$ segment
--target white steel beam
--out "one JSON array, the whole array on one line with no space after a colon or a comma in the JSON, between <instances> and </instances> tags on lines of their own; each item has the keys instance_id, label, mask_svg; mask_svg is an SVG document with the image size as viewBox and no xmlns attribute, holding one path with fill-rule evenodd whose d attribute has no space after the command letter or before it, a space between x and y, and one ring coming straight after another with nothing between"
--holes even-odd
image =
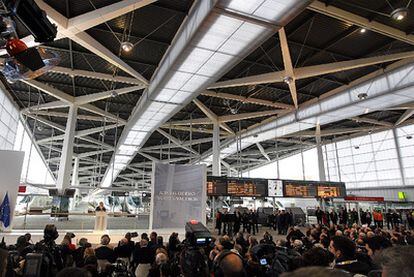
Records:
<instances>
[{"instance_id":1,"label":"white steel beam","mask_svg":"<svg viewBox=\"0 0 414 277\"><path fill-rule=\"evenodd\" d=\"M31 86L60 100L64 102L68 105L73 103L74 101L74 97L53 87L49 86L44 83L40 82L36 80L23 80L21 81Z\"/></svg>"},{"instance_id":2,"label":"white steel beam","mask_svg":"<svg viewBox=\"0 0 414 277\"><path fill-rule=\"evenodd\" d=\"M319 172L319 181L326 181L326 177L325 170L323 154L322 148L321 133L320 125L318 123L316 126L315 139L316 137L317 147L316 145L317 151L318 166Z\"/></svg>"},{"instance_id":3,"label":"white steel beam","mask_svg":"<svg viewBox=\"0 0 414 277\"><path fill-rule=\"evenodd\" d=\"M113 82L124 83L134 85L142 85L142 82L136 79L136 78L120 76L114 76L113 74L109 74L92 71L82 70L78 69L74 69L63 67L55 66L57 67L53 67L48 71L50 72L68 75L72 77L77 76L88 78L108 81Z\"/></svg>"},{"instance_id":4,"label":"white steel beam","mask_svg":"<svg viewBox=\"0 0 414 277\"><path fill-rule=\"evenodd\" d=\"M89 152L85 152L83 153L77 154L77 158L81 158L80 159L92 156L101 154L113 151L113 149L103 149L101 150L93 151Z\"/></svg>"},{"instance_id":5,"label":"white steel beam","mask_svg":"<svg viewBox=\"0 0 414 277\"><path fill-rule=\"evenodd\" d=\"M206 117L204 118L199 118L184 120L167 122L167 123L162 126L166 128L167 128L172 125L200 125L213 124L212 120L210 118Z\"/></svg>"},{"instance_id":6,"label":"white steel beam","mask_svg":"<svg viewBox=\"0 0 414 277\"><path fill-rule=\"evenodd\" d=\"M270 110L266 111L262 111L245 113L244 113L232 115L218 116L218 122L221 123L236 121L249 119L253 118L269 116L281 113L282 112L286 112L283 110Z\"/></svg>"},{"instance_id":7,"label":"white steel beam","mask_svg":"<svg viewBox=\"0 0 414 277\"><path fill-rule=\"evenodd\" d=\"M289 139L283 138L276 138L275 140L277 141L289 143L300 144L311 146L315 146L315 144L314 143L300 140L298 140L290 138Z\"/></svg>"},{"instance_id":8,"label":"white steel beam","mask_svg":"<svg viewBox=\"0 0 414 277\"><path fill-rule=\"evenodd\" d=\"M80 105L81 105L101 100L116 96L125 94L145 88L143 85L137 85L139 86L134 86L123 88L112 90L96 93L84 95L75 97L74 102L75 104Z\"/></svg>"},{"instance_id":9,"label":"white steel beam","mask_svg":"<svg viewBox=\"0 0 414 277\"><path fill-rule=\"evenodd\" d=\"M45 116L58 117L66 118L68 117L68 113L58 112L46 111L42 111L34 110L36 111L27 112L23 111L22 113L32 117L36 115L41 115ZM112 122L114 123L118 120L101 116L85 115L79 115L79 113L77 117L79 121L80 120L84 120L97 121L101 122L106 120L108 122Z\"/></svg>"},{"instance_id":10,"label":"white steel beam","mask_svg":"<svg viewBox=\"0 0 414 277\"><path fill-rule=\"evenodd\" d=\"M279 31L279 37L282 55L284 66L284 70L285 74L284 78L290 78L291 80L287 82L292 98L294 105L296 109L298 108L298 104L296 86L295 82L296 78L296 74L294 72L293 66L291 58L286 35L284 28L282 27Z\"/></svg>"},{"instance_id":11,"label":"white steel beam","mask_svg":"<svg viewBox=\"0 0 414 277\"><path fill-rule=\"evenodd\" d=\"M376 125L388 127L392 127L393 125L393 124L388 122L380 121L377 120L364 117L353 117L350 119L356 122L361 122L368 123Z\"/></svg>"},{"instance_id":12,"label":"white steel beam","mask_svg":"<svg viewBox=\"0 0 414 277\"><path fill-rule=\"evenodd\" d=\"M70 179L72 168L73 146L76 128L76 122L77 108L74 104L69 107L69 116L67 120L66 128L64 136L64 143L62 149L62 153L60 159L58 177L56 187L61 191L70 186Z\"/></svg>"},{"instance_id":13,"label":"white steel beam","mask_svg":"<svg viewBox=\"0 0 414 277\"><path fill-rule=\"evenodd\" d=\"M213 123L213 147L212 145L213 151L213 155L212 172L213 176L221 176L221 172L220 145L220 127L218 122Z\"/></svg>"},{"instance_id":14,"label":"white steel beam","mask_svg":"<svg viewBox=\"0 0 414 277\"><path fill-rule=\"evenodd\" d=\"M157 0L124 0L119 2L99 8L75 17L68 19L67 26L68 31L74 33L78 33L111 20L135 10L139 9L152 3Z\"/></svg>"},{"instance_id":15,"label":"white steel beam","mask_svg":"<svg viewBox=\"0 0 414 277\"><path fill-rule=\"evenodd\" d=\"M294 109L294 106L287 104L279 102L274 102L267 100L241 96L242 95L236 95L228 93L217 92L209 90L205 90L205 91L201 93L201 95L231 100L238 101L245 103L259 105L271 107L276 108L280 108L290 110Z\"/></svg>"},{"instance_id":16,"label":"white steel beam","mask_svg":"<svg viewBox=\"0 0 414 277\"><path fill-rule=\"evenodd\" d=\"M80 106L80 108L88 111L114 120L120 124L118 125L125 125L126 123L126 121L112 114L97 107L91 104L84 104Z\"/></svg>"},{"instance_id":17,"label":"white steel beam","mask_svg":"<svg viewBox=\"0 0 414 277\"><path fill-rule=\"evenodd\" d=\"M182 142L173 136L163 130L159 128L159 129L156 130L162 135L168 139L179 147L196 155L198 155L200 154L189 146L186 146L182 145Z\"/></svg>"},{"instance_id":18,"label":"white steel beam","mask_svg":"<svg viewBox=\"0 0 414 277\"><path fill-rule=\"evenodd\" d=\"M175 125L170 126L166 125L168 126L162 126L162 128L168 128L176 130L185 131L189 132L198 133L213 134L213 130L212 129L204 128L198 128L185 126ZM224 136L233 136L227 132L223 131L220 131L220 134Z\"/></svg>"},{"instance_id":19,"label":"white steel beam","mask_svg":"<svg viewBox=\"0 0 414 277\"><path fill-rule=\"evenodd\" d=\"M327 74L369 66L381 63L410 58L414 58L414 51L408 51L410 52L399 53L379 56L331 63L318 65L309 66L298 68L294 68L293 71L294 79L290 83L294 83L294 80L309 78ZM285 70L282 71L267 73L219 82L209 88L215 88L234 87L259 84L266 84L270 83L283 82L285 77L291 75Z\"/></svg>"},{"instance_id":20,"label":"white steel beam","mask_svg":"<svg viewBox=\"0 0 414 277\"><path fill-rule=\"evenodd\" d=\"M23 113L26 115L42 123L58 130L62 132L65 132L65 127L49 120L39 116L29 113ZM67 116L68 118L68 115Z\"/></svg>"},{"instance_id":21,"label":"white steel beam","mask_svg":"<svg viewBox=\"0 0 414 277\"><path fill-rule=\"evenodd\" d=\"M256 145L259 150L264 157L269 161L271 160L267 153L266 154L265 150L262 145L258 142L257 144L256 142Z\"/></svg>"},{"instance_id":22,"label":"white steel beam","mask_svg":"<svg viewBox=\"0 0 414 277\"><path fill-rule=\"evenodd\" d=\"M380 23L377 21L368 19L350 12L335 7L331 5L327 5L320 1L313 1L307 8L314 11L334 18L340 20L349 24L356 25L381 34L401 41L405 42L409 44L414 45L414 35L405 33L405 32L387 25Z\"/></svg>"},{"instance_id":23,"label":"white steel beam","mask_svg":"<svg viewBox=\"0 0 414 277\"><path fill-rule=\"evenodd\" d=\"M414 109L408 109L410 110L406 110L402 116L401 114L401 117L396 121L395 126L397 126L403 123L408 119L414 114Z\"/></svg>"},{"instance_id":24,"label":"white steel beam","mask_svg":"<svg viewBox=\"0 0 414 277\"><path fill-rule=\"evenodd\" d=\"M68 105L68 104L62 101L58 100L59 101L54 101L41 104L34 106L29 107L22 110L22 112L27 112L44 110L60 108L67 107Z\"/></svg>"},{"instance_id":25,"label":"white steel beam","mask_svg":"<svg viewBox=\"0 0 414 277\"><path fill-rule=\"evenodd\" d=\"M35 0L39 7L45 11L48 17L51 21L57 25L60 38L67 37L90 51L104 59L110 63L124 71L143 83L143 84L148 85L148 81L140 74L136 71L119 57L113 53L89 35L85 32L80 32L75 28L73 28L74 24L70 29L69 20L54 9L49 5L42 0ZM97 12L96 15L103 17L103 14L98 14L101 12ZM113 17L113 11L107 10L107 12L111 12ZM96 23L102 22L100 20L96 20ZM117 13L118 16L122 15L121 13ZM89 28L94 26L89 25Z\"/></svg>"},{"instance_id":26,"label":"white steel beam","mask_svg":"<svg viewBox=\"0 0 414 277\"><path fill-rule=\"evenodd\" d=\"M234 132L227 124L218 122L218 116L212 111L207 107L200 101L198 99L194 99L193 101L200 110L214 123L219 123L219 126L223 129L232 134L234 134Z\"/></svg>"}]
</instances>

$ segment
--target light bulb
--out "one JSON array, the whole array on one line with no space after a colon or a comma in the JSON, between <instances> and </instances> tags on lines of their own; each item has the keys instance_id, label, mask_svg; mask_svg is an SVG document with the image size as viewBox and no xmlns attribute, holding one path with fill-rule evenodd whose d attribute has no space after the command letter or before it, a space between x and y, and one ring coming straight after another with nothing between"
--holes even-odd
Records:
<instances>
[{"instance_id":1,"label":"light bulb","mask_svg":"<svg viewBox=\"0 0 414 277\"><path fill-rule=\"evenodd\" d=\"M133 48L134 46L131 42L125 41L126 42L122 42L121 45L122 50L126 52L130 52Z\"/></svg>"}]
</instances>

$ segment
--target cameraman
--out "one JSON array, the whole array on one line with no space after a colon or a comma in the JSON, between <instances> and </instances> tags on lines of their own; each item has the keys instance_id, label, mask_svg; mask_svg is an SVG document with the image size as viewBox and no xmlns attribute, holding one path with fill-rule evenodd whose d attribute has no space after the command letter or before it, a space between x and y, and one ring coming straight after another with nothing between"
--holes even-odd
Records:
<instances>
[{"instance_id":1,"label":"cameraman","mask_svg":"<svg viewBox=\"0 0 414 277\"><path fill-rule=\"evenodd\" d=\"M190 232L186 232L186 237L183 243L183 249L180 255L180 265L182 273L184 277L191 277L195 276L200 277L208 277L209 275L207 262L207 258L204 251L201 247L198 247L196 243L196 239L194 234Z\"/></svg>"},{"instance_id":2,"label":"cameraman","mask_svg":"<svg viewBox=\"0 0 414 277\"><path fill-rule=\"evenodd\" d=\"M55 276L59 271L63 269L63 262L62 255L60 249L55 242L59 235L56 227L52 224L48 224L45 226L43 240L35 244L34 248L34 252L43 254L43 258L41 270L41 276ZM25 267L31 266L26 263ZM48 261L47 263L44 261Z\"/></svg>"}]
</instances>

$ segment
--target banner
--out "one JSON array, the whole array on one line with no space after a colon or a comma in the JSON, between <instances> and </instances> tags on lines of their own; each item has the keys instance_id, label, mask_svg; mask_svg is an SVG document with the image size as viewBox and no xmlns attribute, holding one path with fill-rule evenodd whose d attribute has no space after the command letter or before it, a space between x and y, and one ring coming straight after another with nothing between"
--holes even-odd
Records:
<instances>
[{"instance_id":1,"label":"banner","mask_svg":"<svg viewBox=\"0 0 414 277\"><path fill-rule=\"evenodd\" d=\"M10 215L9 219L10 225L4 230L11 230L14 211L19 187L22 168L24 156L24 152L16 151L0 150L0 201L4 200L6 193L8 196ZM0 223L2 226L3 227L2 223Z\"/></svg>"},{"instance_id":2,"label":"banner","mask_svg":"<svg viewBox=\"0 0 414 277\"><path fill-rule=\"evenodd\" d=\"M205 224L206 218L205 214L206 210L206 165L181 165L154 163L152 181L151 200L150 229L177 228L184 229L185 223L190 220L194 219Z\"/></svg>"}]
</instances>

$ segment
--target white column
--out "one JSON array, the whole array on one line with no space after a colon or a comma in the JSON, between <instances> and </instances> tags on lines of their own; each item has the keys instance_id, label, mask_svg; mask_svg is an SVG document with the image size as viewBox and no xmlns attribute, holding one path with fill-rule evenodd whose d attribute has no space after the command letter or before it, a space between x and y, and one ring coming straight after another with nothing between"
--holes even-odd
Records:
<instances>
[{"instance_id":1,"label":"white column","mask_svg":"<svg viewBox=\"0 0 414 277\"><path fill-rule=\"evenodd\" d=\"M221 176L221 170L220 151L220 127L218 123L214 123L213 128L213 157L212 170L213 176Z\"/></svg>"},{"instance_id":2,"label":"white column","mask_svg":"<svg viewBox=\"0 0 414 277\"><path fill-rule=\"evenodd\" d=\"M398 160L399 167L402 183L403 186L406 186L406 180L405 176L404 167L401 156L401 152L400 145L398 138L398 134L395 128L392 129L393 132L393 136L395 144Z\"/></svg>"},{"instance_id":3,"label":"white column","mask_svg":"<svg viewBox=\"0 0 414 277\"><path fill-rule=\"evenodd\" d=\"M319 173L319 177L320 181L326 181L325 167L324 164L323 151L321 145L320 124L319 126L319 123L316 127L316 135L317 151L318 163Z\"/></svg>"},{"instance_id":4,"label":"white column","mask_svg":"<svg viewBox=\"0 0 414 277\"><path fill-rule=\"evenodd\" d=\"M76 129L77 111L77 106L73 105L69 105L69 110L64 137L61 157L60 160L58 176L56 187L61 191L70 186L70 180L72 168L73 148L75 133Z\"/></svg>"},{"instance_id":5,"label":"white column","mask_svg":"<svg viewBox=\"0 0 414 277\"><path fill-rule=\"evenodd\" d=\"M74 186L78 186L79 184L78 176L79 170L79 159L77 156L74 160L74 164L73 168L72 177L71 185Z\"/></svg>"}]
</instances>

